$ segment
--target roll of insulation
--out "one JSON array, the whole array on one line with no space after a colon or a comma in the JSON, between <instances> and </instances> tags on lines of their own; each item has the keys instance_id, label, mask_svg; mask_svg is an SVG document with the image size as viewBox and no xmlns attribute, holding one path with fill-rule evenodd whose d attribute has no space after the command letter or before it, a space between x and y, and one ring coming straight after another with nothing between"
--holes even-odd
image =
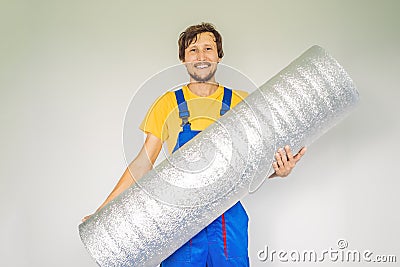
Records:
<instances>
[{"instance_id":1,"label":"roll of insulation","mask_svg":"<svg viewBox=\"0 0 400 267\"><path fill-rule=\"evenodd\" d=\"M288 144L294 152L305 146L310 144L345 117L354 107L358 99L358 93L351 78L335 59L319 46L313 46L217 121L149 172L132 186L79 226L81 240L91 255L100 266L156 266L210 223L261 183L271 172L271 167L276 149Z\"/></svg>"}]
</instances>

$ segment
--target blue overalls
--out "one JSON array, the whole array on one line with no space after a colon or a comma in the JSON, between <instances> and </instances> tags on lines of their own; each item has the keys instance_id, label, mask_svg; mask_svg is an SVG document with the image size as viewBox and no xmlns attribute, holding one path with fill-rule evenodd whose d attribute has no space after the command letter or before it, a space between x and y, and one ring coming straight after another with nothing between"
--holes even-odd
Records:
<instances>
[{"instance_id":1,"label":"blue overalls","mask_svg":"<svg viewBox=\"0 0 400 267\"><path fill-rule=\"evenodd\" d=\"M214 266L218 267L231 266L239 267L242 266L249 266L248 251L248 217L241 203L238 202L201 231L161 263L161 267L189 267L210 267ZM182 88L174 92L179 110L179 116L182 121L182 131L179 133L177 142L173 152L174 152L187 142L202 131L191 130L191 126L188 120L190 115L183 93ZM224 93L220 115L224 115L230 108L232 95L232 90L224 87Z\"/></svg>"}]
</instances>

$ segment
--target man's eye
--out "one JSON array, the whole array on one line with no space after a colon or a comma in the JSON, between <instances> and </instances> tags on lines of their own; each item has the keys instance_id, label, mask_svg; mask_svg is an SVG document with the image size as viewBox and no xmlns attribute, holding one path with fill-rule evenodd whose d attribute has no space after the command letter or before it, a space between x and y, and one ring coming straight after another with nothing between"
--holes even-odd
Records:
<instances>
[{"instance_id":1,"label":"man's eye","mask_svg":"<svg viewBox=\"0 0 400 267\"><path fill-rule=\"evenodd\" d=\"M213 50L211 49L213 48L210 47L206 48L206 50Z\"/></svg>"}]
</instances>

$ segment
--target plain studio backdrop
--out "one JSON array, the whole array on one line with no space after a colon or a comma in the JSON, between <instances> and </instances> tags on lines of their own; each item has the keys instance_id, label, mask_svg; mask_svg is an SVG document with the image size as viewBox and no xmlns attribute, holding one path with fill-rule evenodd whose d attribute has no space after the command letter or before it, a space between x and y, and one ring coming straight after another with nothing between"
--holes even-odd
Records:
<instances>
[{"instance_id":1,"label":"plain studio backdrop","mask_svg":"<svg viewBox=\"0 0 400 267\"><path fill-rule=\"evenodd\" d=\"M257 255L260 250L293 251L313 250L320 254L325 250L338 249L338 240L344 239L351 250L370 251L377 255L395 255L400 262L400 237L398 152L400 131L399 118L400 34L399 1L153 1L37 1L1 0L0 5L0 223L0 266L96 266L79 239L77 227L82 217L92 213L108 195L126 167L123 139L130 139L129 150L137 153L143 142L143 135L137 127L155 96L170 88L154 88L134 103L139 111L132 122L131 136L123 136L126 111L136 91L152 75L178 62L177 41L180 32L190 25L206 21L214 23L223 36L225 55L223 63L235 68L260 86L312 45L319 44L332 54L347 70L359 89L361 100L357 109L344 121L314 143L289 177L265 182L261 189L242 200L250 216L250 256L252 266L316 265L292 262L284 263L276 259L260 261ZM353 265L326 260L321 265Z\"/></svg>"}]
</instances>

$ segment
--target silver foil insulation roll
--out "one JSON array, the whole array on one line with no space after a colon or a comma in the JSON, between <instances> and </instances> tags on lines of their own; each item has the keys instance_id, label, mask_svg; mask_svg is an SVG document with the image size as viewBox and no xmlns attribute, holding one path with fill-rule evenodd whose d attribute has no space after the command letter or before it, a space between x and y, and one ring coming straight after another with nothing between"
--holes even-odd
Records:
<instances>
[{"instance_id":1,"label":"silver foil insulation roll","mask_svg":"<svg viewBox=\"0 0 400 267\"><path fill-rule=\"evenodd\" d=\"M358 99L358 93L350 77L334 58L319 46L313 46L234 108L180 149L149 172L132 186L79 226L79 232L82 242L96 262L101 266L156 266L225 211L260 184L271 172L271 166L277 148L289 144L294 152L311 143L345 117L355 105Z\"/></svg>"}]
</instances>

